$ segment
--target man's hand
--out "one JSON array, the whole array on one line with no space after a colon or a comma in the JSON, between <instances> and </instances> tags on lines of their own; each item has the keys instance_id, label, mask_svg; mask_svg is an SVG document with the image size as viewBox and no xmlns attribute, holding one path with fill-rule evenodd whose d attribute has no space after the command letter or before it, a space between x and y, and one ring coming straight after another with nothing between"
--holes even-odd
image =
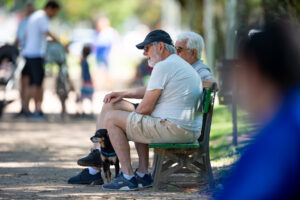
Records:
<instances>
[{"instance_id":1,"label":"man's hand","mask_svg":"<svg viewBox=\"0 0 300 200\"><path fill-rule=\"evenodd\" d=\"M203 88L211 88L213 83L217 83L217 80L213 78L209 79L206 79L202 80L202 84ZM219 91L219 88L217 84L217 91Z\"/></svg>"},{"instance_id":2,"label":"man's hand","mask_svg":"<svg viewBox=\"0 0 300 200\"><path fill-rule=\"evenodd\" d=\"M53 34L48 31L47 30L46 35L49 36L51 38L53 42L59 41L58 40Z\"/></svg>"},{"instance_id":3,"label":"man's hand","mask_svg":"<svg viewBox=\"0 0 300 200\"><path fill-rule=\"evenodd\" d=\"M122 92L112 92L108 94L104 97L104 98L103 102L106 103L113 103L113 104L118 102L124 98L124 96Z\"/></svg>"}]
</instances>

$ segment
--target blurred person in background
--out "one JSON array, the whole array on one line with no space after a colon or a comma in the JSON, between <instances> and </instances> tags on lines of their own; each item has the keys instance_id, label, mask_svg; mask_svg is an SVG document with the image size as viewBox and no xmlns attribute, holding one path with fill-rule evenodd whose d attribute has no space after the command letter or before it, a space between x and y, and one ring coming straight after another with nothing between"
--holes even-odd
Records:
<instances>
[{"instance_id":1,"label":"blurred person in background","mask_svg":"<svg viewBox=\"0 0 300 200\"><path fill-rule=\"evenodd\" d=\"M29 3L25 5L24 17L20 22L18 25L16 36L17 36L15 43L15 45L21 47L19 48L23 48L25 44L25 36L26 28L29 16L33 13L35 9L33 5L34 4Z\"/></svg>"},{"instance_id":2,"label":"blurred person in background","mask_svg":"<svg viewBox=\"0 0 300 200\"><path fill-rule=\"evenodd\" d=\"M98 32L96 36L94 45L96 57L97 65L97 70L96 77L98 78L95 78L97 88L107 88L112 89L113 87L113 82L111 78L109 73L110 63L109 61L112 48L118 37L118 34L116 30L111 27L109 19L105 17L102 17L98 19L97 24L97 32Z\"/></svg>"},{"instance_id":3,"label":"blurred person in background","mask_svg":"<svg viewBox=\"0 0 300 200\"><path fill-rule=\"evenodd\" d=\"M268 23L258 31L252 32L240 46L239 51L239 63L237 79L239 84L240 94L238 99L242 106L246 108L262 126L259 132L253 142L247 149L235 166L231 175L225 184L224 190L218 199L246 200L249 199L300 199L300 135L300 60L299 25L294 23L285 21L286 22L274 22Z\"/></svg>"},{"instance_id":4,"label":"blurred person in background","mask_svg":"<svg viewBox=\"0 0 300 200\"><path fill-rule=\"evenodd\" d=\"M91 77L90 73L89 66L87 59L91 51L91 49L89 45L85 45L82 50L81 67L81 73L82 83L81 92L80 96L77 101L81 104L81 106L82 114L85 115L84 109L82 104L84 99L88 99L90 102L91 106L90 110L91 110L89 113L88 111L87 114L90 113L92 116L92 100L94 91L93 83Z\"/></svg>"},{"instance_id":5,"label":"blurred person in background","mask_svg":"<svg viewBox=\"0 0 300 200\"><path fill-rule=\"evenodd\" d=\"M25 67L28 67L30 80L29 87L29 93L26 92L25 103L25 112L29 113L29 104L30 98L33 98L35 103L35 109L34 116L42 116L43 114L41 108L42 101L43 95L43 90L42 85L44 77L44 58L46 47L46 38L49 37L53 40L56 40L52 33L49 32L49 27L50 19L56 16L59 9L59 4L54 1L48 1L43 10L38 10L31 14L28 20L25 35L25 46L23 52L26 62Z\"/></svg>"},{"instance_id":6,"label":"blurred person in background","mask_svg":"<svg viewBox=\"0 0 300 200\"><path fill-rule=\"evenodd\" d=\"M216 82L216 80L212 73L210 68L203 63L203 60L201 60L201 55L204 48L204 42L202 36L194 32L184 32L179 35L175 44L175 49L176 47L177 54L190 64L192 65L192 66L197 72L201 78L203 82L203 87L210 87L211 83Z\"/></svg>"},{"instance_id":7,"label":"blurred person in background","mask_svg":"<svg viewBox=\"0 0 300 200\"><path fill-rule=\"evenodd\" d=\"M132 86L140 86L147 85L148 82L153 68L151 68L148 64L147 58L146 60L145 58L141 60L136 69L136 72L135 77L132 83Z\"/></svg>"},{"instance_id":8,"label":"blurred person in background","mask_svg":"<svg viewBox=\"0 0 300 200\"><path fill-rule=\"evenodd\" d=\"M25 45L25 35L27 24L29 17L34 11L34 7L31 3L27 3L29 4L26 4L25 12L25 16L20 22L17 29L17 37L15 43L15 45L23 49ZM21 76L21 80L20 78L21 84L20 94L21 98L21 105L22 107L20 112L18 115L18 116L25 115L27 114L26 110L25 101L25 97L27 92L28 94L29 80L29 72L28 65L25 65L22 71Z\"/></svg>"}]
</instances>

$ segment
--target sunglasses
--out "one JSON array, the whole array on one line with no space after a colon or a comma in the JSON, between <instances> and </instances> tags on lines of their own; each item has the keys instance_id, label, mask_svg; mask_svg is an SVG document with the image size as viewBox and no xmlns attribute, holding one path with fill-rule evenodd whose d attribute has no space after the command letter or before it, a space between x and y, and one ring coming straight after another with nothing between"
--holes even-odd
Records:
<instances>
[{"instance_id":1,"label":"sunglasses","mask_svg":"<svg viewBox=\"0 0 300 200\"><path fill-rule=\"evenodd\" d=\"M180 47L181 46L178 46L174 48L176 49L177 53L180 53L185 50L189 50L191 49Z\"/></svg>"},{"instance_id":2,"label":"sunglasses","mask_svg":"<svg viewBox=\"0 0 300 200\"><path fill-rule=\"evenodd\" d=\"M150 47L154 45L155 44L151 43L149 44L144 46L144 52L148 52Z\"/></svg>"}]
</instances>

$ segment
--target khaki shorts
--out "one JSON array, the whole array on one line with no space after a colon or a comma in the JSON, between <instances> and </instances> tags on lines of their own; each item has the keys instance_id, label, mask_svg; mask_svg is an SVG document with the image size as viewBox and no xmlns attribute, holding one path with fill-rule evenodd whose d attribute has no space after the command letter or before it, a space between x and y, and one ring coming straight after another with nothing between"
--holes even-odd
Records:
<instances>
[{"instance_id":1,"label":"khaki shorts","mask_svg":"<svg viewBox=\"0 0 300 200\"><path fill-rule=\"evenodd\" d=\"M127 118L126 131L128 140L132 141L146 144L153 143L192 143L198 139L200 135L200 132L190 131L182 128L176 125L165 119L157 118L146 115L139 114L135 112L131 112Z\"/></svg>"}]
</instances>

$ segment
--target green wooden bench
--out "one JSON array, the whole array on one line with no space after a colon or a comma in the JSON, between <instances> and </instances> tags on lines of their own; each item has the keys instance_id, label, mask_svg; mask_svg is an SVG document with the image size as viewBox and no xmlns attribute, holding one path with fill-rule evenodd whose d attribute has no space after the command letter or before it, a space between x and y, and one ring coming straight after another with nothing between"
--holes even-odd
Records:
<instances>
[{"instance_id":1,"label":"green wooden bench","mask_svg":"<svg viewBox=\"0 0 300 200\"><path fill-rule=\"evenodd\" d=\"M217 86L215 82L210 89L204 88L199 108L203 115L203 121L200 138L192 144L149 144L149 148L154 148L154 158L152 174L154 181L153 189L157 189L161 183L170 184L168 183L183 184L190 184L199 183L204 178L209 183L210 187L214 187L214 180L210 162L209 147L209 141L211 124L213 112L214 102Z\"/></svg>"}]
</instances>

